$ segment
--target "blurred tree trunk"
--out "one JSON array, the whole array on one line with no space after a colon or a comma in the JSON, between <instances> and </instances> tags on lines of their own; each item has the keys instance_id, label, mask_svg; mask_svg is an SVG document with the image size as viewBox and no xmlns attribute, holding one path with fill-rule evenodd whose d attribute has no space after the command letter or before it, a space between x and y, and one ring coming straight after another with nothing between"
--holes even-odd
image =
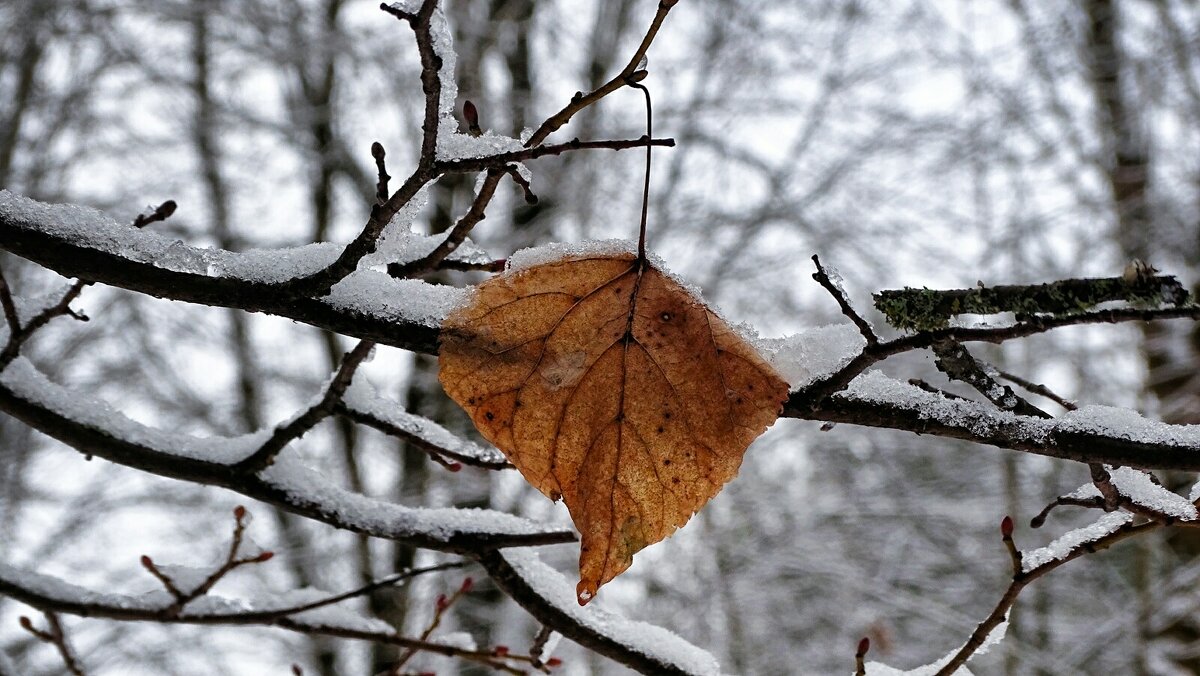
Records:
<instances>
[{"instance_id":1,"label":"blurred tree trunk","mask_svg":"<svg viewBox=\"0 0 1200 676\"><path fill-rule=\"evenodd\" d=\"M193 104L192 145L200 164L203 187L213 236L218 247L234 251L239 247L230 222L230 188L225 178L219 140L221 132L220 110L213 96L214 68L212 54L211 23L220 13L220 0L209 0L192 5ZM261 429L264 425L259 384L261 380L250 331L248 314L230 309L227 315L230 346L236 370L238 425L246 433ZM290 555L285 558L294 582L299 587L315 587L318 579L305 568L305 561L318 560L303 553L310 548L308 535L301 524L301 519L280 510L270 510ZM330 639L316 638L308 644L309 658L319 676L336 676L336 650Z\"/></svg>"},{"instance_id":2,"label":"blurred tree trunk","mask_svg":"<svg viewBox=\"0 0 1200 676\"><path fill-rule=\"evenodd\" d=\"M1120 7L1112 0L1089 0L1084 5L1089 26L1087 52L1096 104L1097 120L1105 151L1104 168L1111 192L1116 220L1115 238L1127 260L1138 259L1152 264L1171 254L1155 234L1159 228L1153 207L1152 160L1144 114L1139 116L1139 108L1150 106L1145 90L1133 98L1135 65L1121 47L1124 13L1129 7ZM1200 396L1200 333L1194 325L1183 330L1168 323L1147 323L1142 325L1142 348L1147 369L1146 391L1155 398L1163 421L1188 425L1200 422L1200 410L1189 404ZM1178 668L1189 673L1200 673L1200 653L1189 648L1200 642L1200 620L1195 613L1184 614L1159 627L1152 626L1155 600L1160 609L1166 599L1153 586L1158 576L1146 543L1141 543L1134 557L1134 583L1140 588L1137 627L1140 636L1137 669L1138 674L1151 674L1148 640L1160 641L1185 648L1167 653ZM1200 536L1187 529L1175 529L1166 541L1178 559L1189 562L1200 555ZM1195 480L1193 476L1173 475L1165 478L1170 487L1183 490ZM1168 20L1169 12L1163 11L1158 18ZM1175 275L1185 270L1170 270Z\"/></svg>"}]
</instances>

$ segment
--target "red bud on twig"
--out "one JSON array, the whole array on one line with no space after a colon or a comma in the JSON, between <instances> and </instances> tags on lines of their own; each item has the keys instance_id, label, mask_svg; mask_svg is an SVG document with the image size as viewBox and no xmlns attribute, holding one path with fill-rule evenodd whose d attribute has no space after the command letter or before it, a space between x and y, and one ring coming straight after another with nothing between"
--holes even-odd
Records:
<instances>
[{"instance_id":1,"label":"red bud on twig","mask_svg":"<svg viewBox=\"0 0 1200 676\"><path fill-rule=\"evenodd\" d=\"M470 592L473 587L473 578L468 576L463 581L460 588L461 593L466 593Z\"/></svg>"},{"instance_id":2,"label":"red bud on twig","mask_svg":"<svg viewBox=\"0 0 1200 676\"><path fill-rule=\"evenodd\" d=\"M493 653L496 656L501 657L509 655L509 647L504 645L499 645L494 648Z\"/></svg>"},{"instance_id":3,"label":"red bud on twig","mask_svg":"<svg viewBox=\"0 0 1200 676\"><path fill-rule=\"evenodd\" d=\"M545 662L546 666L551 667L557 667L562 665L562 660L556 657L552 657Z\"/></svg>"},{"instance_id":4,"label":"red bud on twig","mask_svg":"<svg viewBox=\"0 0 1200 676\"><path fill-rule=\"evenodd\" d=\"M29 617L25 616L20 616L18 621L21 627L26 630L31 632L35 631L32 622Z\"/></svg>"},{"instance_id":5,"label":"red bud on twig","mask_svg":"<svg viewBox=\"0 0 1200 676\"><path fill-rule=\"evenodd\" d=\"M1003 538L1009 538L1013 535L1014 526L1013 519L1009 516L1005 516L1001 523L1000 529Z\"/></svg>"},{"instance_id":6,"label":"red bud on twig","mask_svg":"<svg viewBox=\"0 0 1200 676\"><path fill-rule=\"evenodd\" d=\"M449 601L448 597L444 594L439 594L436 600L435 606L438 611L444 611L449 605Z\"/></svg>"},{"instance_id":7,"label":"red bud on twig","mask_svg":"<svg viewBox=\"0 0 1200 676\"><path fill-rule=\"evenodd\" d=\"M468 124L468 130L471 135L478 136L482 134L482 130L479 123L479 117L477 107L469 100L464 102L463 110L463 114Z\"/></svg>"},{"instance_id":8,"label":"red bud on twig","mask_svg":"<svg viewBox=\"0 0 1200 676\"><path fill-rule=\"evenodd\" d=\"M256 562L265 562L270 560L274 555L274 551L264 551L257 556L254 560Z\"/></svg>"},{"instance_id":9,"label":"red bud on twig","mask_svg":"<svg viewBox=\"0 0 1200 676\"><path fill-rule=\"evenodd\" d=\"M155 567L153 562L151 558L147 555L142 555L140 558L140 562L143 567L147 569L152 569Z\"/></svg>"},{"instance_id":10,"label":"red bud on twig","mask_svg":"<svg viewBox=\"0 0 1200 676\"><path fill-rule=\"evenodd\" d=\"M246 510L244 506L239 505L234 508L233 512L236 519L240 521L244 518L246 514Z\"/></svg>"},{"instance_id":11,"label":"red bud on twig","mask_svg":"<svg viewBox=\"0 0 1200 676\"><path fill-rule=\"evenodd\" d=\"M857 647L856 656L857 658L861 658L865 656L869 650L870 646L870 641L868 637L863 637L859 642Z\"/></svg>"}]
</instances>

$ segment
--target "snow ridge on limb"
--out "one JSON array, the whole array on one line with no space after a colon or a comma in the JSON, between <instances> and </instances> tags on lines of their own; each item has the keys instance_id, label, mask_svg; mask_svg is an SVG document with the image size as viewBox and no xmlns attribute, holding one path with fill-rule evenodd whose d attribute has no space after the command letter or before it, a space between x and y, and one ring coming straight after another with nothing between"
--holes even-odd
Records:
<instances>
[{"instance_id":1,"label":"snow ridge on limb","mask_svg":"<svg viewBox=\"0 0 1200 676\"><path fill-rule=\"evenodd\" d=\"M373 270L359 270L343 280L325 298L299 298L278 292L278 286L262 280L279 278L279 269L299 273L326 260L321 245L306 246L270 263L280 265L276 273L263 270L265 252L218 256L220 273L210 277L202 252L151 232L117 224L95 210L80 207L47 205L0 190L0 238L3 248L70 277L78 277L164 298L276 314L343 334L430 354L437 353L438 324L464 297L462 290L413 280L398 280ZM852 338L847 327L777 346L771 362L782 372L797 371L792 387L803 384L785 407L784 416L898 429L961 439L1067 459L1153 469L1158 468L1200 471L1200 427L1161 424L1131 413L1091 406L1039 424L1035 419L1007 414L980 403L949 400L897 381L871 380L885 376L865 374L847 391L813 400L809 386L820 388L829 377L826 369L800 374L791 357L815 352L808 345L826 346L834 335ZM849 352L827 351L833 368L856 370L862 353L842 367ZM951 329L960 340L992 340L992 334L972 329ZM173 266L196 270L191 272L160 266L153 260L173 247L178 255ZM891 354L921 348L920 333L889 349Z\"/></svg>"},{"instance_id":2,"label":"snow ridge on limb","mask_svg":"<svg viewBox=\"0 0 1200 676\"><path fill-rule=\"evenodd\" d=\"M719 664L711 654L661 627L624 618L594 605L579 606L575 585L559 572L541 561L536 552L527 549L490 551L475 557L487 570L490 577L533 616L575 642L644 673L683 676L716 676L720 674Z\"/></svg>"},{"instance_id":3,"label":"snow ridge on limb","mask_svg":"<svg viewBox=\"0 0 1200 676\"><path fill-rule=\"evenodd\" d=\"M499 469L512 467L497 449L482 446L451 432L432 420L405 411L398 402L378 395L372 385L360 376L354 380L345 394L342 404L342 413L351 419L391 435L404 438L435 456L489 469Z\"/></svg>"},{"instance_id":4,"label":"snow ridge on limb","mask_svg":"<svg viewBox=\"0 0 1200 676\"><path fill-rule=\"evenodd\" d=\"M1115 418L1095 414L1096 407L1083 407L1057 418L1041 419L998 410L990 404L959 398L951 398L893 379L878 371L869 371L857 377L845 390L824 399L815 406L796 394L785 405L784 416L896 429L960 439L1057 458L1147 469L1173 469L1200 472L1200 425L1174 425L1146 419L1135 412L1127 411Z\"/></svg>"},{"instance_id":5,"label":"snow ridge on limb","mask_svg":"<svg viewBox=\"0 0 1200 676\"><path fill-rule=\"evenodd\" d=\"M280 456L270 468L260 473L237 473L237 462L255 451L270 434L269 429L237 438L197 438L150 428L127 418L102 401L69 391L51 382L28 361L18 357L0 375L0 408L28 425L87 454L163 476L210 485L221 486L336 527L442 551L465 552L475 548L573 541L572 532L492 510L467 510L444 508L413 508L378 500L342 489L286 454Z\"/></svg>"},{"instance_id":6,"label":"snow ridge on limb","mask_svg":"<svg viewBox=\"0 0 1200 676\"><path fill-rule=\"evenodd\" d=\"M929 664L909 670L900 670L878 662L872 662L866 663L866 676L933 676L947 666L956 654L956 650ZM1004 621L990 632L982 645L975 651L975 655L985 653L1000 642L1007 632L1008 622ZM972 676L972 672L964 666L953 671L953 676Z\"/></svg>"}]
</instances>

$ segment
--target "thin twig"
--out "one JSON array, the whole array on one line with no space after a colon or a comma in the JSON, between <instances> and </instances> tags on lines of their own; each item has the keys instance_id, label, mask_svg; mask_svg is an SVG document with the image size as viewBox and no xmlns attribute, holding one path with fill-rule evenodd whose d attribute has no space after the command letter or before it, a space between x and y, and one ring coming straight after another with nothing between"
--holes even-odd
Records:
<instances>
[{"instance_id":1,"label":"thin twig","mask_svg":"<svg viewBox=\"0 0 1200 676\"><path fill-rule=\"evenodd\" d=\"M647 142L644 176L644 186L642 200L638 241L638 259L639 265L645 265L647 260L646 255L646 233L648 217L651 172L652 146L650 141L653 137L653 118L651 96L649 89L639 82L645 77L645 71L641 70L631 73L626 82L627 86L641 90L644 95L646 110L646 134L644 138Z\"/></svg>"},{"instance_id":2,"label":"thin twig","mask_svg":"<svg viewBox=\"0 0 1200 676\"><path fill-rule=\"evenodd\" d=\"M1124 539L1161 527L1159 523L1151 520L1140 524L1128 523L1108 534L1081 542L1061 557L1053 559L1030 569L1017 573L988 616L979 623L966 642L934 676L950 676L958 671L983 644L992 631L1004 621L1010 609L1023 589L1035 580L1065 564L1083 556L1106 548Z\"/></svg>"},{"instance_id":3,"label":"thin twig","mask_svg":"<svg viewBox=\"0 0 1200 676\"><path fill-rule=\"evenodd\" d=\"M1002 541L1008 552L1012 565L1014 578L1022 574L1022 566L1023 556L1021 551L1017 548L1013 539L1014 523L1012 517L1006 515L1002 521L1001 526Z\"/></svg>"},{"instance_id":4,"label":"thin twig","mask_svg":"<svg viewBox=\"0 0 1200 676\"><path fill-rule=\"evenodd\" d=\"M54 646L58 652L68 672L74 676L85 676L85 672L73 649L71 648L63 627L57 613L47 610L42 612L47 621L48 630L37 629L26 615L19 618L20 626L39 640Z\"/></svg>"},{"instance_id":5,"label":"thin twig","mask_svg":"<svg viewBox=\"0 0 1200 676\"><path fill-rule=\"evenodd\" d=\"M372 341L362 340L344 357L342 363L326 390L321 400L290 421L277 427L273 434L253 453L235 465L235 471L246 473L257 473L271 464L278 453L290 443L310 430L323 420L333 414L346 390L349 386L358 367L366 358L375 345Z\"/></svg>"},{"instance_id":6,"label":"thin twig","mask_svg":"<svg viewBox=\"0 0 1200 676\"><path fill-rule=\"evenodd\" d=\"M1088 498L1075 498L1067 496L1060 496L1048 504L1036 515L1030 520L1030 526L1035 529L1043 526L1050 512L1055 508L1059 506L1073 506L1098 509L1104 509L1105 505L1104 497L1096 496Z\"/></svg>"},{"instance_id":7,"label":"thin twig","mask_svg":"<svg viewBox=\"0 0 1200 676\"><path fill-rule=\"evenodd\" d=\"M511 163L526 161L548 156L557 156L571 151L593 149L607 149L617 151L636 148L673 147L677 144L673 138L652 138L647 135L638 139L614 140L582 141L576 138L564 143L544 145L477 158L469 158L438 161L434 168L441 173L472 173Z\"/></svg>"},{"instance_id":8,"label":"thin twig","mask_svg":"<svg viewBox=\"0 0 1200 676\"><path fill-rule=\"evenodd\" d=\"M471 207L446 234L445 238L431 252L420 259L403 264L390 263L386 269L391 276L400 278L411 277L437 268L445 258L460 246L472 229L485 218L485 210L496 190L501 179L505 174L503 167L494 167L489 170Z\"/></svg>"},{"instance_id":9,"label":"thin twig","mask_svg":"<svg viewBox=\"0 0 1200 676\"><path fill-rule=\"evenodd\" d=\"M549 625L542 625L535 637L532 643L529 651L529 655L534 666L540 669L544 666L543 658L545 650L550 638L554 632L553 628Z\"/></svg>"},{"instance_id":10,"label":"thin twig","mask_svg":"<svg viewBox=\"0 0 1200 676\"><path fill-rule=\"evenodd\" d=\"M175 599L173 603L160 611L163 616L170 617L178 616L188 603L208 593L214 585L234 570L245 565L263 563L274 557L273 552L265 551L246 556L241 556L241 548L248 523L246 509L240 505L234 509L235 523L232 537L224 561L198 585L185 591L148 556L142 555L141 560L142 566L164 585L166 589Z\"/></svg>"},{"instance_id":11,"label":"thin twig","mask_svg":"<svg viewBox=\"0 0 1200 676\"><path fill-rule=\"evenodd\" d=\"M443 594L438 596L435 603L435 612L430 622L420 636L418 640L423 642L427 641L440 624L444 615L454 603L471 590L473 586L473 578L467 577L457 590L449 596ZM401 655L388 672L391 675L399 675L403 666L417 653L417 649L411 647Z\"/></svg>"},{"instance_id":12,"label":"thin twig","mask_svg":"<svg viewBox=\"0 0 1200 676\"><path fill-rule=\"evenodd\" d=\"M505 172L522 191L525 202L530 205L536 205L539 200L535 193L533 192L529 181L520 172L518 166L514 164L505 165Z\"/></svg>"},{"instance_id":13,"label":"thin twig","mask_svg":"<svg viewBox=\"0 0 1200 676\"><path fill-rule=\"evenodd\" d=\"M525 143L526 147L534 147L539 145L552 133L567 123L577 113L594 104L609 94L628 84L629 79L638 69L640 62L646 55L659 30L671 9L677 4L678 0L662 0L640 44L623 70L601 86L586 95L579 91L565 107L546 120Z\"/></svg>"},{"instance_id":14,"label":"thin twig","mask_svg":"<svg viewBox=\"0 0 1200 676\"><path fill-rule=\"evenodd\" d=\"M8 318L10 329L8 340L0 355L0 369L4 368L17 357L22 346L40 329L53 319L62 316L70 316L81 321L88 321L86 316L70 309L70 303L74 301L88 283L78 279L68 289L55 305L45 308L31 319L17 331L13 331L12 327L19 324L14 308L12 317ZM9 311L5 308L6 317Z\"/></svg>"},{"instance_id":15,"label":"thin twig","mask_svg":"<svg viewBox=\"0 0 1200 676\"><path fill-rule=\"evenodd\" d=\"M1053 401L1066 410L1077 410L1079 405L1058 395L1044 385L1036 383L1007 372L998 370L997 375L1002 378L1009 381L1030 392L1044 397Z\"/></svg>"},{"instance_id":16,"label":"thin twig","mask_svg":"<svg viewBox=\"0 0 1200 676\"><path fill-rule=\"evenodd\" d=\"M868 322L852 307L843 288L832 279L821 263L818 255L814 254L812 258L817 270L811 277L832 295L837 302L843 314L853 322L866 341L869 349L880 344L879 339Z\"/></svg>"},{"instance_id":17,"label":"thin twig","mask_svg":"<svg viewBox=\"0 0 1200 676\"><path fill-rule=\"evenodd\" d=\"M453 464L467 465L490 470L499 470L514 469L513 465L505 460L497 453L496 460L490 460L466 453L460 453L433 443L426 438L369 412L348 406L343 402L335 406L335 413L394 437L402 440L428 454L434 461L455 471Z\"/></svg>"},{"instance_id":18,"label":"thin twig","mask_svg":"<svg viewBox=\"0 0 1200 676\"><path fill-rule=\"evenodd\" d=\"M0 271L0 304L3 308L3 313L7 324L9 328L9 341L21 334L21 327L18 315L10 288L2 271Z\"/></svg>"},{"instance_id":19,"label":"thin twig","mask_svg":"<svg viewBox=\"0 0 1200 676\"><path fill-rule=\"evenodd\" d=\"M412 569L388 576L351 590L313 602L281 609L254 613L240 613L241 618L253 617L262 621L266 621L333 605L353 598L360 597L380 589L394 586L398 583L421 575L464 567L466 562L450 562L431 566Z\"/></svg>"}]
</instances>

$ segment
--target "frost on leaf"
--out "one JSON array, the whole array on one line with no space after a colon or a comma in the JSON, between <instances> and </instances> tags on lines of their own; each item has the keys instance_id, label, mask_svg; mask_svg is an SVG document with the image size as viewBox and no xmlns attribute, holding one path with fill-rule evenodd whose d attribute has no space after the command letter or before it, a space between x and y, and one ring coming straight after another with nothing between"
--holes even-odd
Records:
<instances>
[{"instance_id":1,"label":"frost on leaf","mask_svg":"<svg viewBox=\"0 0 1200 676\"><path fill-rule=\"evenodd\" d=\"M640 264L632 253L577 255L505 273L481 284L470 303L450 314L443 325L439 377L448 394L467 411L482 434L500 449L533 485L550 498L564 500L582 537L578 599L585 604L599 588L629 567L635 552L670 535L736 475L747 446L775 421L787 396L787 385L750 345L684 287L650 264Z\"/></svg>"}]
</instances>

